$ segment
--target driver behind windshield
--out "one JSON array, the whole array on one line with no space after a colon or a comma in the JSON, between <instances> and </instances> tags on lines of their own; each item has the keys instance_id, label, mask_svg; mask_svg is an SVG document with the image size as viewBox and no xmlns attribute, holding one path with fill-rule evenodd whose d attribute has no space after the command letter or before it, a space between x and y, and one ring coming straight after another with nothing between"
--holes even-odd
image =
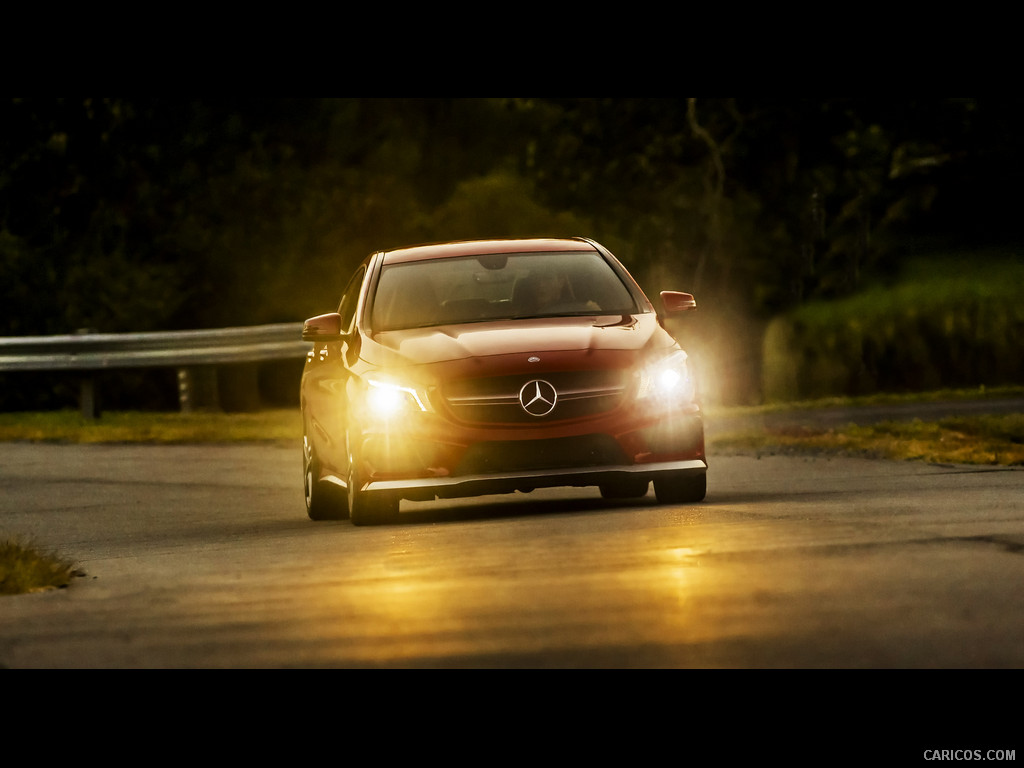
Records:
<instances>
[{"instance_id":1,"label":"driver behind windshield","mask_svg":"<svg viewBox=\"0 0 1024 768\"><path fill-rule=\"evenodd\" d=\"M529 274L517 283L513 302L518 315L541 314L554 314L595 311L600 308L592 301L584 301L576 298L572 284L566 272L555 265L542 265L531 270Z\"/></svg>"}]
</instances>

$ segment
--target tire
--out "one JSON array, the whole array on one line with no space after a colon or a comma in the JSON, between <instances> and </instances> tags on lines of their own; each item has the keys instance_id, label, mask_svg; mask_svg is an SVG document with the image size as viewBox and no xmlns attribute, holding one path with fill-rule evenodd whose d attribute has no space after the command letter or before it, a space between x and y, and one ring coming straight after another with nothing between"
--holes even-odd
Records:
<instances>
[{"instance_id":1,"label":"tire","mask_svg":"<svg viewBox=\"0 0 1024 768\"><path fill-rule=\"evenodd\" d=\"M640 498L646 495L649 489L649 482L646 480L639 480L633 479L600 486L600 492L602 497L606 499L625 499Z\"/></svg>"},{"instance_id":2,"label":"tire","mask_svg":"<svg viewBox=\"0 0 1024 768\"><path fill-rule=\"evenodd\" d=\"M350 459L350 467L348 479L347 504L349 518L354 525L378 525L398 521L400 498L394 494L382 492L368 492L360 490L361 482L356 468L358 463L355 459Z\"/></svg>"},{"instance_id":3,"label":"tire","mask_svg":"<svg viewBox=\"0 0 1024 768\"><path fill-rule=\"evenodd\" d=\"M660 503L694 503L703 501L706 495L706 471L698 474L686 473L671 476L654 481L655 491L657 499Z\"/></svg>"},{"instance_id":4,"label":"tire","mask_svg":"<svg viewBox=\"0 0 1024 768\"><path fill-rule=\"evenodd\" d=\"M310 519L316 521L345 519L348 515L344 491L335 485L319 480L320 464L311 443L306 435L303 435L303 480L306 509Z\"/></svg>"}]
</instances>

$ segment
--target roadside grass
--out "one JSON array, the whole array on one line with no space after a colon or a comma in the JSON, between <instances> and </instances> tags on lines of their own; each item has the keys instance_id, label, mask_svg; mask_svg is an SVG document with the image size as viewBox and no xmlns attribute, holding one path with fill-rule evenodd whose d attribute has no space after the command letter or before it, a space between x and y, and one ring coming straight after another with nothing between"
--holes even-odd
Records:
<instances>
[{"instance_id":1,"label":"roadside grass","mask_svg":"<svg viewBox=\"0 0 1024 768\"><path fill-rule=\"evenodd\" d=\"M717 436L711 443L710 450L754 451L760 453L806 452L857 455L894 460L916 460L937 463L1013 466L1024 465L1024 414L1005 414L949 417L931 421L886 421L870 425L849 424L838 428L793 427L776 429L760 429ZM951 390L909 394L887 394L850 398L829 398L810 401L718 410L720 415L755 414L806 409L952 401L975 401L989 399L1024 397L1024 387L982 388L977 389Z\"/></svg>"},{"instance_id":2,"label":"roadside grass","mask_svg":"<svg viewBox=\"0 0 1024 768\"><path fill-rule=\"evenodd\" d=\"M804 427L781 429L769 429L723 435L712 440L710 450L752 451L762 454L802 452L853 455L894 460L918 460L932 463L1013 466L1024 466L1024 414L942 418L936 422L908 421L889 421L871 425L850 424L842 428L815 429Z\"/></svg>"},{"instance_id":3,"label":"roadside grass","mask_svg":"<svg viewBox=\"0 0 1024 768\"><path fill-rule=\"evenodd\" d=\"M751 450L807 450L865 454L898 460L913 459L946 463L1020 464L1024 450L1024 416L1017 414L947 418L932 422L888 422L867 426L850 425L836 429L761 430L717 436L711 444L712 449ZM197 412L188 414L161 412L107 412L97 419L86 419L78 411L0 413L0 442L111 443L201 443L268 442L293 443L301 439L301 416L297 407L248 413ZM1024 387L981 388L906 394L891 394L738 407L718 407L708 410L712 416L749 415L772 412L906 403L1024 397Z\"/></svg>"},{"instance_id":4,"label":"roadside grass","mask_svg":"<svg viewBox=\"0 0 1024 768\"><path fill-rule=\"evenodd\" d=\"M807 400L775 402L756 406L728 406L717 410L723 415L750 413L764 413L821 409L832 407L838 408L895 404L972 401L1024 398L1024 386L1009 386L944 389L920 392L898 393L880 393L871 395L826 397Z\"/></svg>"},{"instance_id":5,"label":"roadside grass","mask_svg":"<svg viewBox=\"0 0 1024 768\"><path fill-rule=\"evenodd\" d=\"M22 542L10 537L0 538L0 595L12 595L68 587L74 577L83 575L74 563L53 553L43 550L29 542Z\"/></svg>"},{"instance_id":6,"label":"roadside grass","mask_svg":"<svg viewBox=\"0 0 1024 768\"><path fill-rule=\"evenodd\" d=\"M301 417L297 408L268 410L252 413L195 412L189 414L160 412L109 412L96 419L85 418L78 411L68 411L0 414L0 442L110 443L153 443L157 444L239 442L293 442L301 439Z\"/></svg>"}]
</instances>

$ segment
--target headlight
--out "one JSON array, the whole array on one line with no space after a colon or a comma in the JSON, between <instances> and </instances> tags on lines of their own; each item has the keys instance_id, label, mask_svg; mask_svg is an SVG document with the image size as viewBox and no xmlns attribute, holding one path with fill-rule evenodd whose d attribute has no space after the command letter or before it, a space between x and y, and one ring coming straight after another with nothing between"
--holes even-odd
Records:
<instances>
[{"instance_id":1,"label":"headlight","mask_svg":"<svg viewBox=\"0 0 1024 768\"><path fill-rule=\"evenodd\" d=\"M366 379L365 403L367 415L374 418L384 420L399 418L411 412L424 412L429 410L415 388L376 379Z\"/></svg>"},{"instance_id":2,"label":"headlight","mask_svg":"<svg viewBox=\"0 0 1024 768\"><path fill-rule=\"evenodd\" d=\"M668 405L692 402L695 398L696 386L689 372L686 353L680 350L659 361L644 368L638 374L639 381L637 395L639 401L664 403Z\"/></svg>"}]
</instances>

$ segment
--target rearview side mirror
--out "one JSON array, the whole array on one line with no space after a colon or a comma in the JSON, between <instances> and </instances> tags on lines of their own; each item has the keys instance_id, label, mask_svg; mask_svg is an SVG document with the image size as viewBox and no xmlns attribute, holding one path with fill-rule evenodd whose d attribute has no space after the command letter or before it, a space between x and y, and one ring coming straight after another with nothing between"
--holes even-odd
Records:
<instances>
[{"instance_id":1,"label":"rearview side mirror","mask_svg":"<svg viewBox=\"0 0 1024 768\"><path fill-rule=\"evenodd\" d=\"M693 294L675 291L662 291L660 294L664 308L669 313L675 313L692 310L696 310L696 302Z\"/></svg>"},{"instance_id":2,"label":"rearview side mirror","mask_svg":"<svg viewBox=\"0 0 1024 768\"><path fill-rule=\"evenodd\" d=\"M302 336L302 341L322 342L337 341L342 338L341 323L341 315L335 312L317 316L306 320L303 325Z\"/></svg>"}]
</instances>

